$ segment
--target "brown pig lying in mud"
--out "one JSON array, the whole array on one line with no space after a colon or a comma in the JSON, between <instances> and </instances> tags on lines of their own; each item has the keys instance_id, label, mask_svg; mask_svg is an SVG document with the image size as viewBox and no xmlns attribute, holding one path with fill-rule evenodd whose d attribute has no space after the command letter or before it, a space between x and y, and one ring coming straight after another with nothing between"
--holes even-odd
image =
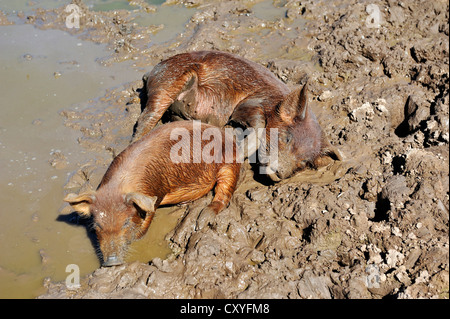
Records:
<instances>
[{"instance_id":1,"label":"brown pig lying in mud","mask_svg":"<svg viewBox=\"0 0 450 319\"><path fill-rule=\"evenodd\" d=\"M124 262L128 245L141 237L146 233L158 206L189 202L198 199L214 189L214 197L211 203L203 209L196 223L204 223L201 227L229 204L230 199L237 185L241 164L236 159L236 147L232 134L225 134L224 130L196 121L171 122L158 127L137 142L131 144L113 160L102 179L96 191L79 194L69 194L63 199L82 215L92 217L95 230L103 257L103 266L117 265Z\"/></svg>"},{"instance_id":2,"label":"brown pig lying in mud","mask_svg":"<svg viewBox=\"0 0 450 319\"><path fill-rule=\"evenodd\" d=\"M156 126L161 117L168 115L171 120L192 119L222 127L228 124L244 128L265 129L266 138L260 147L270 148L270 129L278 129L277 142L278 158L276 168L266 167L270 178L275 181L289 177L307 166L318 167L326 165L333 159L342 160L341 154L328 141L312 111L308 106L307 85L291 92L288 87L266 68L256 63L228 53L216 51L202 51L179 54L157 64L149 73L145 74L143 78L146 83L147 95L146 105L137 122L133 142L139 139Z\"/></svg>"}]
</instances>

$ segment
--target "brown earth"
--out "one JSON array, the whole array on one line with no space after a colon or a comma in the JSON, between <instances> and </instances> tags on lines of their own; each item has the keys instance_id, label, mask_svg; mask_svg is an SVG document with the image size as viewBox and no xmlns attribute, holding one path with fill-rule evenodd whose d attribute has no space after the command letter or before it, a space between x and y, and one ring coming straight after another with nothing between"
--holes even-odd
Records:
<instances>
[{"instance_id":1,"label":"brown earth","mask_svg":"<svg viewBox=\"0 0 450 319\"><path fill-rule=\"evenodd\" d=\"M236 192L229 207L219 214L213 227L194 231L196 217L212 196L188 205L174 208L173 217L179 219L178 225L166 237L173 252L167 259L155 258L147 264L138 262L110 268L100 268L82 280L81 288L72 291L62 283L46 282L47 293L39 298L418 298L448 298L449 294L449 6L446 1L374 1L381 13L381 25L373 27L368 4L350 0L314 1L274 1L275 6L282 9L283 16L274 20L265 20L257 17L252 8L255 1L178 1L169 1L197 7L197 12L187 25L184 33L168 43L149 46L153 34L160 26L142 28L128 21L128 11L91 12L78 1L84 12L80 29L70 31L85 39L107 43L114 51L102 61L107 64L130 59L147 71L158 62L174 54L194 50L221 50L235 53L266 66L293 88L309 75L312 92L312 106L331 141L345 156L345 160L315 171L309 170L276 184L255 180L249 164L243 182ZM98 154L97 159L82 165L65 187L72 190L95 187L114 156L127 146L141 109L142 81L137 79L121 88L111 90L82 111L66 110L62 112L67 125L84 133L78 142L89 151ZM42 28L64 28L65 13L61 10L38 10L35 15L23 18ZM68 214L71 208L64 208L61 214ZM143 5L139 10L153 10Z\"/></svg>"}]
</instances>

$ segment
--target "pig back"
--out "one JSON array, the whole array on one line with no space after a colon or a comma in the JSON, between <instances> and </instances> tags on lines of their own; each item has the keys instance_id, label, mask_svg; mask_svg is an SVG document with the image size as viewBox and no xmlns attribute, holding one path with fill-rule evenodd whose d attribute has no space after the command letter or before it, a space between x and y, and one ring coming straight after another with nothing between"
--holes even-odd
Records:
<instances>
[{"instance_id":1,"label":"pig back","mask_svg":"<svg viewBox=\"0 0 450 319\"><path fill-rule=\"evenodd\" d=\"M131 144L113 160L98 188L114 185L121 193L138 192L151 196L158 196L159 204L168 204L174 202L184 202L199 198L209 192L216 182L217 173L223 165L231 165L238 172L240 168L236 155L237 150L233 137L217 127L195 121L177 121L156 127L141 139Z\"/></svg>"}]
</instances>

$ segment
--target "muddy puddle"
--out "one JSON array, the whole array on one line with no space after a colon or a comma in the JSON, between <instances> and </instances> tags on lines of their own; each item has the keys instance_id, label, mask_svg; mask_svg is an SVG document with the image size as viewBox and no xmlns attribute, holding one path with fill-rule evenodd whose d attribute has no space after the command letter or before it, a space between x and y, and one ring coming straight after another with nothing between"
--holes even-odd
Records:
<instances>
[{"instance_id":1,"label":"muddy puddle","mask_svg":"<svg viewBox=\"0 0 450 319\"><path fill-rule=\"evenodd\" d=\"M67 1L48 1L36 3L27 1L0 1L0 8L13 24L0 26L0 109L0 200L2 204L0 211L0 298L25 298L36 297L42 290L43 279L49 277L53 280L64 280L68 274L65 270L68 264L78 264L82 276L98 268L99 262L86 228L75 223L70 219L73 215L59 217L63 205L64 188L74 171L86 162L95 161L97 155L86 151L77 141L81 136L80 132L65 126L61 111L67 109L78 111L88 107L91 102L104 95L106 90L141 78L144 69L133 66L133 61L127 61L107 67L100 64L101 58L111 53L106 45L82 40L64 31L56 30L40 30L31 25L24 24L17 16L18 12L32 12L36 8L51 8L63 6ZM169 251L163 239L166 231L174 226L166 209L162 209L151 226L155 229L137 245L130 256L130 260L136 260L146 244L155 247L144 254L145 258L164 257ZM178 18L166 27L160 41L182 31L184 19L188 19L189 9L183 10L175 9ZM118 1L86 1L98 10L113 10ZM156 22L163 24L170 12L170 8L161 10ZM148 25L152 19L141 14L135 18ZM129 9L128 1L121 1L121 8Z\"/></svg>"},{"instance_id":2,"label":"muddy puddle","mask_svg":"<svg viewBox=\"0 0 450 319\"><path fill-rule=\"evenodd\" d=\"M81 41L61 31L52 30L40 31L29 25L1 26L0 39L2 44L1 67L2 85L0 89L2 114L0 121L1 173L0 193L2 204L1 214L2 222L0 227L2 256L1 264L2 297L32 297L33 287L40 287L43 278L55 272L61 278L67 263L81 263L80 267L86 271L95 267L97 261L84 231L57 222L56 218L64 186L70 173L78 162L85 160L91 156L78 147L76 132L65 127L58 111L68 106L94 98L107 87L118 85L125 79L132 79L139 74L124 65L118 68L105 68L94 60L106 52L104 46ZM27 276L28 280L17 285L17 276ZM122 77L117 77L119 71Z\"/></svg>"}]
</instances>

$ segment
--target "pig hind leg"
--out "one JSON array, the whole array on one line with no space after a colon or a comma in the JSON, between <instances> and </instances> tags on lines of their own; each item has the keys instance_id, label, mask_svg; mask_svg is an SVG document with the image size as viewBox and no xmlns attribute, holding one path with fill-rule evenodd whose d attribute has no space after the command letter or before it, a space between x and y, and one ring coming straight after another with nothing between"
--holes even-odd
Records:
<instances>
[{"instance_id":1,"label":"pig hind leg","mask_svg":"<svg viewBox=\"0 0 450 319\"><path fill-rule=\"evenodd\" d=\"M225 165L219 170L217 176L217 182L214 191L215 191L215 195L211 203L200 212L197 222L196 229L201 229L212 222L217 214L227 207L234 192L237 186L239 175L240 168L239 165L233 164Z\"/></svg>"},{"instance_id":2,"label":"pig hind leg","mask_svg":"<svg viewBox=\"0 0 450 319\"><path fill-rule=\"evenodd\" d=\"M186 100L188 97L190 105L194 102L192 97L195 96L195 91L197 88L197 74L194 70L190 69L179 75L173 74L161 81L162 75L151 75L146 79L147 83L148 96L145 108L139 117L135 128L135 132L132 139L132 142L137 141L155 127L158 122L171 105L175 102L179 104L181 100Z\"/></svg>"}]
</instances>

